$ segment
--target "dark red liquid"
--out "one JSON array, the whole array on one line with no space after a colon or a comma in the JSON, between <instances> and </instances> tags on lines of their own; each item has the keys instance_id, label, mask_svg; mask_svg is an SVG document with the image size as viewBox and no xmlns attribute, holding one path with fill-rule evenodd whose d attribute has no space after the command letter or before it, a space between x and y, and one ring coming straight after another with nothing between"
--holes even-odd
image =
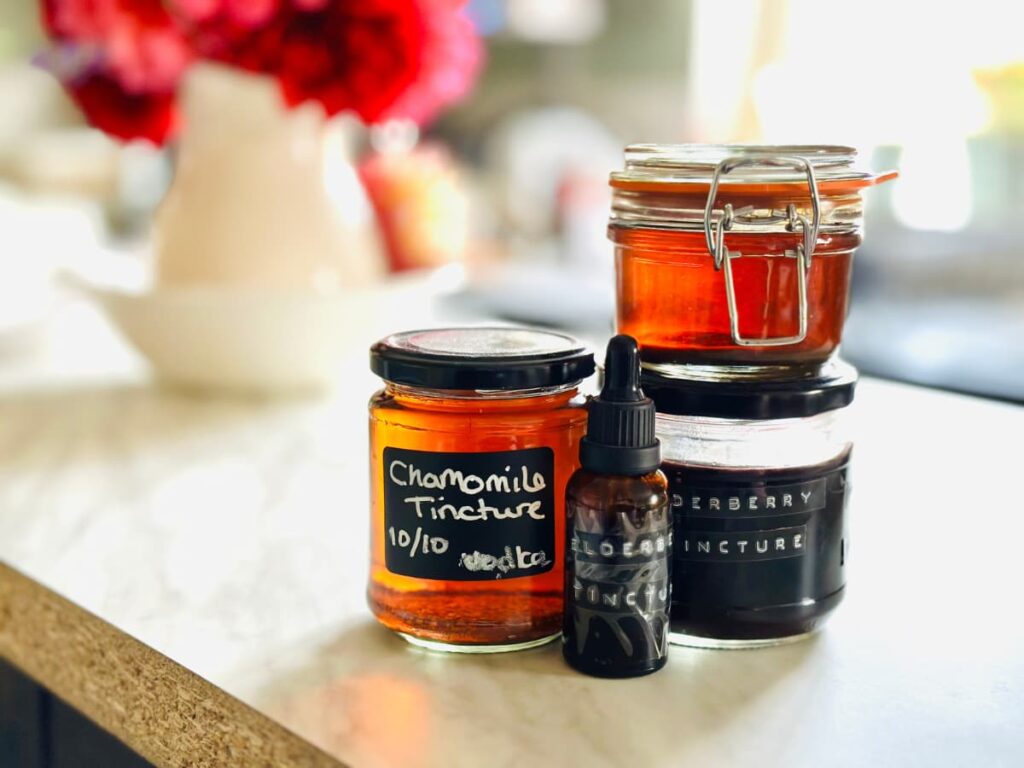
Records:
<instances>
[{"instance_id":1,"label":"dark red liquid","mask_svg":"<svg viewBox=\"0 0 1024 768\"><path fill-rule=\"evenodd\" d=\"M815 466L782 470L730 470L695 468L671 462L664 463L662 469L668 477L674 536L673 589L670 626L673 633L725 640L765 640L803 634L816 629L841 601L845 584L847 476L849 450L835 460ZM717 499L721 510L708 511L712 496ZM739 498L737 511L727 509L731 498ZM801 504L801 493L809 494L810 506ZM787 492L794 506L783 507ZM765 553L756 551L764 544Z\"/></svg>"}]
</instances>

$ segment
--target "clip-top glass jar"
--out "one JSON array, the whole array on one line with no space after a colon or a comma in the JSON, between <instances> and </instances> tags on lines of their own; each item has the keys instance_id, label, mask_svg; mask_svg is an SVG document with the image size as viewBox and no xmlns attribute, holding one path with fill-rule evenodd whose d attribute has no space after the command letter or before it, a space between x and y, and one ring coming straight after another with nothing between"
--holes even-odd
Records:
<instances>
[{"instance_id":1,"label":"clip-top glass jar","mask_svg":"<svg viewBox=\"0 0 1024 768\"><path fill-rule=\"evenodd\" d=\"M618 331L638 338L646 364L675 366L678 373L699 379L710 368L732 367L759 377L773 374L769 366L815 368L829 358L838 346L846 313L853 250L862 242L863 188L894 178L895 173L876 175L855 166L855 150L837 146L665 145L639 144L625 149L626 169L611 175L613 198L609 234L616 247Z\"/></svg>"},{"instance_id":2,"label":"clip-top glass jar","mask_svg":"<svg viewBox=\"0 0 1024 768\"><path fill-rule=\"evenodd\" d=\"M673 516L673 583L669 638L673 643L710 648L749 648L799 640L820 627L844 595L848 541L846 512L850 488L848 470L852 447L846 416L855 389L856 371L845 363L830 363L819 377L783 382L754 383L679 381L647 372L642 386L658 407L657 426Z\"/></svg>"},{"instance_id":3,"label":"clip-top glass jar","mask_svg":"<svg viewBox=\"0 0 1024 768\"><path fill-rule=\"evenodd\" d=\"M516 328L458 328L407 332L385 338L371 348L371 367L387 384L370 400L371 502L371 564L367 601L379 621L415 644L441 650L492 652L530 647L557 638L562 623L565 532L563 523L566 482L579 466L578 449L588 421L578 387L594 370L593 354L568 335Z\"/></svg>"}]
</instances>

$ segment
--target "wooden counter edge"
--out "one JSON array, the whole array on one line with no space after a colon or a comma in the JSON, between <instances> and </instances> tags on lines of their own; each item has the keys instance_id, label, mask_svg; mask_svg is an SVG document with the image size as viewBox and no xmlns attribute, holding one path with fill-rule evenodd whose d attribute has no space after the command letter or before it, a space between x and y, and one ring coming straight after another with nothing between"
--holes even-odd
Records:
<instances>
[{"instance_id":1,"label":"wooden counter edge","mask_svg":"<svg viewBox=\"0 0 1024 768\"><path fill-rule=\"evenodd\" d=\"M257 765L276 766L338 766L342 765L301 738L199 676L0 561L0 656L151 762L160 767Z\"/></svg>"}]
</instances>

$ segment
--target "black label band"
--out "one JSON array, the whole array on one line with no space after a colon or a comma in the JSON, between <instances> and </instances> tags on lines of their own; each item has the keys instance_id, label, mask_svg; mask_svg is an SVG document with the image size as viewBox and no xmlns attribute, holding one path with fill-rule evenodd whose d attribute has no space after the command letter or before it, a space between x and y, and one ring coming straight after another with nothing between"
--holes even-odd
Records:
<instances>
[{"instance_id":1,"label":"black label band","mask_svg":"<svg viewBox=\"0 0 1024 768\"><path fill-rule=\"evenodd\" d=\"M667 647L668 621L672 593L671 572L672 533L669 515L661 514L659 524L635 529L624 512L615 532L601 533L579 530L580 515L577 509L566 561L567 591L566 620L564 631L565 652L578 664L595 665L608 673L617 668L626 669L650 664L664 659Z\"/></svg>"},{"instance_id":2,"label":"black label band","mask_svg":"<svg viewBox=\"0 0 1024 768\"><path fill-rule=\"evenodd\" d=\"M819 478L810 481L781 485L762 484L745 487L688 487L672 494L671 505L675 514L689 517L712 518L767 517L816 511L826 507L827 487L827 478Z\"/></svg>"},{"instance_id":3,"label":"black label band","mask_svg":"<svg viewBox=\"0 0 1024 768\"><path fill-rule=\"evenodd\" d=\"M672 535L671 528L630 537L593 533L576 530L572 532L570 548L578 561L602 563L633 563L663 559L671 549Z\"/></svg>"},{"instance_id":4,"label":"black label band","mask_svg":"<svg viewBox=\"0 0 1024 768\"><path fill-rule=\"evenodd\" d=\"M589 580L580 575L575 576L572 585L572 599L574 606L604 613L629 616L668 611L671 599L671 586L668 576L667 567L661 567L662 575L660 579L625 583L615 583L604 580Z\"/></svg>"},{"instance_id":5,"label":"black label band","mask_svg":"<svg viewBox=\"0 0 1024 768\"><path fill-rule=\"evenodd\" d=\"M424 579L478 581L527 576L547 572L555 566L554 458L552 449L545 447L511 451L475 453L444 453L388 448L383 450L385 564L390 572Z\"/></svg>"},{"instance_id":6,"label":"black label band","mask_svg":"<svg viewBox=\"0 0 1024 768\"><path fill-rule=\"evenodd\" d=\"M678 533L674 547L675 559L681 561L721 561L736 562L770 560L803 556L810 547L807 524L770 530L733 532L682 531Z\"/></svg>"},{"instance_id":7,"label":"black label band","mask_svg":"<svg viewBox=\"0 0 1024 768\"><path fill-rule=\"evenodd\" d=\"M830 612L841 598L846 579L848 476L849 451L844 451L831 460L815 465L779 468L743 468L695 467L677 464L667 466L670 496L691 501L697 495L700 510L687 510L679 504L674 510L673 589L672 625L675 632L724 639L766 639L803 633ZM721 499L737 498L742 511L713 510L707 500L713 495ZM766 511L749 512L752 496ZM792 506L782 506L788 492ZM774 510L765 500L775 497Z\"/></svg>"}]
</instances>

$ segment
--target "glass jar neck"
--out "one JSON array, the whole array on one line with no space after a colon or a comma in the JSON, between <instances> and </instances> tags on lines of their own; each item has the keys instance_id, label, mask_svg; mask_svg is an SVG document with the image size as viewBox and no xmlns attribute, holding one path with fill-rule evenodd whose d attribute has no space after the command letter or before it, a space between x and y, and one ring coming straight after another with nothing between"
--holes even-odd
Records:
<instances>
[{"instance_id":1,"label":"glass jar neck","mask_svg":"<svg viewBox=\"0 0 1024 768\"><path fill-rule=\"evenodd\" d=\"M641 228L681 231L704 232L707 191L684 189L670 191L621 189L613 189L610 224L612 228ZM792 205L794 213L809 220L814 216L807 186L789 185L778 191L734 192L724 185L716 196L717 206L712 214L715 221L722 216L722 207L728 202L733 212L729 232L734 233L785 233L793 231L788 210ZM863 198L859 191L830 194L822 192L820 196L819 234L846 234L859 232L863 222Z\"/></svg>"},{"instance_id":2,"label":"glass jar neck","mask_svg":"<svg viewBox=\"0 0 1024 768\"><path fill-rule=\"evenodd\" d=\"M422 388L387 382L386 391L397 402L407 407L425 410L473 412L488 411L530 411L554 409L566 406L579 394L579 382L559 386L512 390L446 390Z\"/></svg>"},{"instance_id":3,"label":"glass jar neck","mask_svg":"<svg viewBox=\"0 0 1024 768\"><path fill-rule=\"evenodd\" d=\"M722 162L729 164L730 179L747 183L762 184L804 181L806 172L800 167L803 162L813 168L817 177L824 180L858 178L869 174L855 167L858 152L853 147L834 145L685 144L647 144L627 145L624 152L625 171L613 173L613 178L625 180L680 181L710 181Z\"/></svg>"},{"instance_id":4,"label":"glass jar neck","mask_svg":"<svg viewBox=\"0 0 1024 768\"><path fill-rule=\"evenodd\" d=\"M662 445L663 461L695 466L746 469L796 468L817 465L835 458L850 447L852 440L849 429L848 408L841 408L806 417L760 420L748 420L657 414L657 433Z\"/></svg>"},{"instance_id":5,"label":"glass jar neck","mask_svg":"<svg viewBox=\"0 0 1024 768\"><path fill-rule=\"evenodd\" d=\"M799 226L813 228L814 232L848 233L858 229L862 212L860 190L882 178L854 166L856 151L849 147L825 145L673 145L639 144L626 147L626 170L611 173L613 226L706 231L710 239L712 222L721 223L725 231L770 232L780 231L795 232Z\"/></svg>"}]
</instances>

